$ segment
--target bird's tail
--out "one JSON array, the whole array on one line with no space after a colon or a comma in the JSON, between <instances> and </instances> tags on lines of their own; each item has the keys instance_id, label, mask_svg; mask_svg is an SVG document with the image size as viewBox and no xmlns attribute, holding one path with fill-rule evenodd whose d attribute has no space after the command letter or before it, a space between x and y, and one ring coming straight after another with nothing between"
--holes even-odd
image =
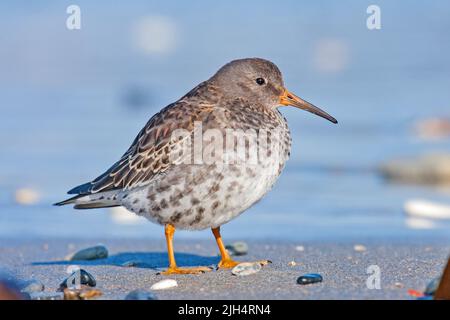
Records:
<instances>
[{"instance_id":1,"label":"bird's tail","mask_svg":"<svg viewBox=\"0 0 450 320\"><path fill-rule=\"evenodd\" d=\"M118 200L117 192L111 191L106 192L102 192L93 194L80 194L60 202L53 204L56 206L61 206L69 204L74 204L74 209L86 209L101 208L121 206Z\"/></svg>"}]
</instances>

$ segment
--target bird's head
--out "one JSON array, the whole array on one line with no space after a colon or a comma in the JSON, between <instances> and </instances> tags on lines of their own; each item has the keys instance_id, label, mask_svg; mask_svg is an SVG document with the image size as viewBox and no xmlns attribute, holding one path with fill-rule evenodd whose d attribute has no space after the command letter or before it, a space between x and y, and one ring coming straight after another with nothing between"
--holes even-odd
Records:
<instances>
[{"instance_id":1,"label":"bird's head","mask_svg":"<svg viewBox=\"0 0 450 320\"><path fill-rule=\"evenodd\" d=\"M256 58L243 59L235 60L223 66L211 79L216 85L220 87L225 95L230 98L236 98L241 97L261 104L272 108L276 108L280 106L293 106L308 111L324 118L334 123L338 123L336 119L324 111L290 92L285 88L281 72L275 64L267 60Z\"/></svg>"}]
</instances>

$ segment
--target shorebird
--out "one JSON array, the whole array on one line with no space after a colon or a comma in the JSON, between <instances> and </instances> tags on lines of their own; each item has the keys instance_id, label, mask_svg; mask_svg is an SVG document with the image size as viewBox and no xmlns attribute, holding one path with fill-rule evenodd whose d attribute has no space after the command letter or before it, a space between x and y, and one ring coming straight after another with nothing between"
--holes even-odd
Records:
<instances>
[{"instance_id":1,"label":"shorebird","mask_svg":"<svg viewBox=\"0 0 450 320\"><path fill-rule=\"evenodd\" d=\"M290 154L291 138L287 122L277 108L281 106L293 106L313 113L335 123L336 119L317 107L293 94L285 88L281 72L273 62L258 58L246 58L232 61L222 67L208 80L201 83L180 99L164 108L150 119L123 156L105 172L90 182L77 186L67 193L76 195L55 205L73 204L75 209L86 209L122 206L133 212L165 227L169 264L168 269L162 274L195 274L210 271L209 267L182 268L177 266L173 246L174 229L198 230L211 228L222 256L217 268L231 268L240 263L231 259L222 241L219 227L235 218L259 200L270 190L281 173ZM265 266L270 260L260 260L260 264ZM258 148L250 148L254 143ZM212 156L205 159L205 154Z\"/></svg>"}]
</instances>

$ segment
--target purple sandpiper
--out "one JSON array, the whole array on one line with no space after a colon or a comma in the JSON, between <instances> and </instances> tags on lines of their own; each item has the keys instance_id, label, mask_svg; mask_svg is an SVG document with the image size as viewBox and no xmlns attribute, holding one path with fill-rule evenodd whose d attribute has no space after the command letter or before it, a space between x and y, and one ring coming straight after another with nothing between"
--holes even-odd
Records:
<instances>
[{"instance_id":1,"label":"purple sandpiper","mask_svg":"<svg viewBox=\"0 0 450 320\"><path fill-rule=\"evenodd\" d=\"M73 204L75 209L85 209L121 206L156 223L164 225L169 257L169 268L162 274L183 274L202 273L211 269L207 267L181 268L176 265L172 240L176 228L192 230L211 228L222 256L217 268L231 268L237 265L225 248L220 235L220 226L235 218L263 197L271 188L281 173L290 154L291 138L286 119L279 112L278 107L290 105L316 114L336 124L334 118L317 107L289 92L284 86L281 72L274 63L260 58L247 58L233 61L225 65L208 80L201 83L180 99L164 108L151 118L122 157L105 172L92 181L73 188L67 193L76 195L55 205ZM264 266L268 260L257 261Z\"/></svg>"}]
</instances>

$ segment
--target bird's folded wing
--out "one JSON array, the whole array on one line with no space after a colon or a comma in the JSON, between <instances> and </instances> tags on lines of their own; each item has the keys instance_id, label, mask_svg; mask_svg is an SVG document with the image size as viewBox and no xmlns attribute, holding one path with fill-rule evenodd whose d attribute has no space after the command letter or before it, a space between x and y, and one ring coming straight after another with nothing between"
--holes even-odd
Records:
<instances>
[{"instance_id":1,"label":"bird's folded wing","mask_svg":"<svg viewBox=\"0 0 450 320\"><path fill-rule=\"evenodd\" d=\"M79 186L69 191L70 194L89 194L118 189L129 189L141 186L147 183L156 175L164 172L180 159L173 159L173 155L177 156L177 153L169 153L177 148L183 141L181 137L176 137L172 135L175 129L183 129L190 134L194 131L194 121L202 121L211 112L211 108L205 105L197 105L187 104L181 100L168 106L152 117L138 135L130 147L121 158L121 159L105 172L91 182ZM179 157L183 156L182 152Z\"/></svg>"}]
</instances>

